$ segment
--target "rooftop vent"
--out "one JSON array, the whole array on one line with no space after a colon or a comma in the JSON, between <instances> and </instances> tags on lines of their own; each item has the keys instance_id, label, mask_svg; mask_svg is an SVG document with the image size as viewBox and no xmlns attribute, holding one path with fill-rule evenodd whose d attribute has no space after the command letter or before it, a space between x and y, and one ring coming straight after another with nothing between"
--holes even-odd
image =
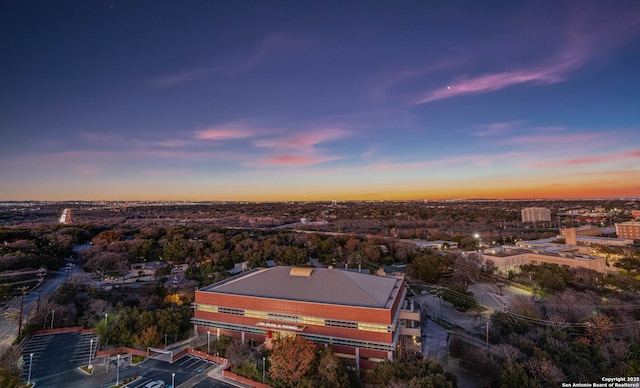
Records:
<instances>
[{"instance_id":1,"label":"rooftop vent","mask_svg":"<svg viewBox=\"0 0 640 388\"><path fill-rule=\"evenodd\" d=\"M310 277L313 270L313 268L312 268L293 267L290 271L290 275L293 276L301 276Z\"/></svg>"}]
</instances>

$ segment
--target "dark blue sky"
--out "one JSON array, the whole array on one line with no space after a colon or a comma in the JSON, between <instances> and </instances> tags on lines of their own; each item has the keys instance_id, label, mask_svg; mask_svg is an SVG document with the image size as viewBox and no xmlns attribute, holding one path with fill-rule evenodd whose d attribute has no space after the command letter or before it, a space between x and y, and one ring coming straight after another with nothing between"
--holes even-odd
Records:
<instances>
[{"instance_id":1,"label":"dark blue sky","mask_svg":"<svg viewBox=\"0 0 640 388\"><path fill-rule=\"evenodd\" d=\"M0 4L0 179L4 182L0 199L117 199L234 200L400 199L484 197L575 197L640 196L640 3L636 1L426 2L364 1L360 2L124 1L11 1Z\"/></svg>"}]
</instances>

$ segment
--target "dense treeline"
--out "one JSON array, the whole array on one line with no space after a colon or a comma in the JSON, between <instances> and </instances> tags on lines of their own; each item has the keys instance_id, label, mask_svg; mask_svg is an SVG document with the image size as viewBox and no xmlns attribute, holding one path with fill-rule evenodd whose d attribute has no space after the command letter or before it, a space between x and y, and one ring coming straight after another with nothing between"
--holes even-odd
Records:
<instances>
[{"instance_id":1,"label":"dense treeline","mask_svg":"<svg viewBox=\"0 0 640 388\"><path fill-rule=\"evenodd\" d=\"M505 312L495 312L492 316L489 330L491 346L487 348L474 347L454 338L450 347L452 355L461 357L465 366L492 381L492 385L507 387L517 386L536 387L556 386L567 381L600 381L602 376L637 376L640 372L640 298L637 291L640 281L627 274L615 274L605 275L584 269L568 269L556 266L543 265L539 266L523 266L523 272L535 286L539 286L540 292L532 297L515 297ZM628 290L617 286L632 285Z\"/></svg>"}]
</instances>

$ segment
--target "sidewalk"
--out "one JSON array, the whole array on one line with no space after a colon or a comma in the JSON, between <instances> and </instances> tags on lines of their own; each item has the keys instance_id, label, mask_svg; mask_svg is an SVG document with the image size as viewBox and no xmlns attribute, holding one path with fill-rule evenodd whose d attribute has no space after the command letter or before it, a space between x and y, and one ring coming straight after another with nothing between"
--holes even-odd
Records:
<instances>
[{"instance_id":1,"label":"sidewalk","mask_svg":"<svg viewBox=\"0 0 640 388\"><path fill-rule=\"evenodd\" d=\"M219 364L215 369L211 371L207 374L209 377L233 386L241 388L251 388L251 386L241 383L232 379L227 378L222 375L222 370L228 365L224 364Z\"/></svg>"}]
</instances>

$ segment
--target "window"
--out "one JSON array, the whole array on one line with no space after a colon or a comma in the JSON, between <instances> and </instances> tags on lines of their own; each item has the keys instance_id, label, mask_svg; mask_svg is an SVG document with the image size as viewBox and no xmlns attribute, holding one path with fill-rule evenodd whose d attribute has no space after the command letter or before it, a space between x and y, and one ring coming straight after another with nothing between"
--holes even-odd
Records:
<instances>
[{"instance_id":1,"label":"window","mask_svg":"<svg viewBox=\"0 0 640 388\"><path fill-rule=\"evenodd\" d=\"M218 306L218 312L223 314L238 315L244 315L244 310L242 309L228 307L224 307L220 306L219 308Z\"/></svg>"},{"instance_id":2,"label":"window","mask_svg":"<svg viewBox=\"0 0 640 388\"><path fill-rule=\"evenodd\" d=\"M356 322L345 321L337 320L327 320L329 319L325 320L325 325L328 326L335 327L339 327L353 329L358 329L358 323Z\"/></svg>"}]
</instances>

